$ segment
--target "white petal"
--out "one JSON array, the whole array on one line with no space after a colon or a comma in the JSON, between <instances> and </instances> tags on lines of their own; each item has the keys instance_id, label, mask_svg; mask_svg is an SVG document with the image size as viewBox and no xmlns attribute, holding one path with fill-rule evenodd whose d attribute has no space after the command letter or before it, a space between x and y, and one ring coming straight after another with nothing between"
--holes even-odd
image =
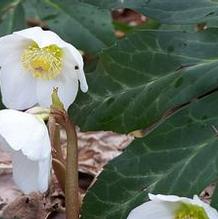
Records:
<instances>
[{"instance_id":1,"label":"white petal","mask_svg":"<svg viewBox=\"0 0 218 219\"><path fill-rule=\"evenodd\" d=\"M28 46L31 41L31 40L23 38L23 37L11 34L9 35L5 35L7 36L0 37L0 62L1 66L3 64L5 59L8 59L9 56L14 54L15 53L19 52L17 51L22 51Z\"/></svg>"},{"instance_id":2,"label":"white petal","mask_svg":"<svg viewBox=\"0 0 218 219\"><path fill-rule=\"evenodd\" d=\"M78 81L77 76L74 71L73 73L72 70L71 65L67 65L69 64L65 62L63 70L58 77L53 80L46 81L44 80L38 80L37 83L37 92L38 102L40 106L45 107L50 107L51 103L51 95L54 87L58 87L58 94L60 98L64 105L65 109L69 109L68 108L74 101L76 97L78 90Z\"/></svg>"},{"instance_id":3,"label":"white petal","mask_svg":"<svg viewBox=\"0 0 218 219\"><path fill-rule=\"evenodd\" d=\"M68 43L65 43L65 48L66 48L65 50L69 52L69 54L73 57L75 64L79 65L79 67L83 68L83 64L84 65L82 56L79 51L80 50L78 50L72 45Z\"/></svg>"},{"instance_id":4,"label":"white petal","mask_svg":"<svg viewBox=\"0 0 218 219\"><path fill-rule=\"evenodd\" d=\"M1 90L3 101L6 107L21 110L26 109L36 104L37 103L36 94L36 82L30 73L25 72L21 64L19 53L14 53L14 54L10 56L10 62L9 59L5 60L4 64L2 64L0 78Z\"/></svg>"},{"instance_id":5,"label":"white petal","mask_svg":"<svg viewBox=\"0 0 218 219\"><path fill-rule=\"evenodd\" d=\"M48 183L50 178L51 168L51 156L49 156L49 157L43 160L40 160L39 163L39 169L38 184L38 188L40 192L44 192L46 191L48 187Z\"/></svg>"},{"instance_id":6,"label":"white petal","mask_svg":"<svg viewBox=\"0 0 218 219\"><path fill-rule=\"evenodd\" d=\"M80 83L80 88L83 92L87 92L88 90L88 85L85 77L85 73L84 73L83 69L82 69L78 71L78 76Z\"/></svg>"},{"instance_id":7,"label":"white petal","mask_svg":"<svg viewBox=\"0 0 218 219\"><path fill-rule=\"evenodd\" d=\"M206 204L204 205L203 206L203 207L205 210L209 218L210 219L218 219L218 214L217 210Z\"/></svg>"},{"instance_id":8,"label":"white petal","mask_svg":"<svg viewBox=\"0 0 218 219\"><path fill-rule=\"evenodd\" d=\"M149 195L149 199L152 200L159 201L174 202L181 202L188 203L192 203L193 200L189 198L176 196L177 195L164 195L160 194L156 195L152 194L147 194Z\"/></svg>"},{"instance_id":9,"label":"white petal","mask_svg":"<svg viewBox=\"0 0 218 219\"><path fill-rule=\"evenodd\" d=\"M12 154L13 172L13 177L15 182L22 191L27 194L32 192L36 192L38 191L43 192L47 190L48 186L48 174L45 175L44 179L40 173L40 166L38 161L33 161L27 158L21 151L17 151ZM45 169L49 168L45 165L43 165ZM48 164L47 160L43 161Z\"/></svg>"},{"instance_id":10,"label":"white petal","mask_svg":"<svg viewBox=\"0 0 218 219\"><path fill-rule=\"evenodd\" d=\"M13 34L19 36L21 36L27 39L35 41L41 48L50 45L55 44L60 47L62 48L66 46L64 41L55 33L51 31L46 30L46 31L41 29L41 27L31 27L33 28L28 28L21 31L14 32Z\"/></svg>"},{"instance_id":11,"label":"white petal","mask_svg":"<svg viewBox=\"0 0 218 219\"><path fill-rule=\"evenodd\" d=\"M65 59L65 63L68 63L68 67L69 65L71 69L71 72L76 72L78 80L80 81L80 87L83 92L87 92L88 91L88 87L87 82L85 76L85 74L83 70L84 62L83 64L83 59L79 51L74 47L70 44L66 44L68 48L64 49ZM78 70L75 70L75 66L78 66Z\"/></svg>"},{"instance_id":12,"label":"white petal","mask_svg":"<svg viewBox=\"0 0 218 219\"><path fill-rule=\"evenodd\" d=\"M127 218L128 219L172 219L174 218L174 214L173 213L178 206L177 204L173 203L167 205L166 203L159 201L149 201L145 203L132 210Z\"/></svg>"},{"instance_id":13,"label":"white petal","mask_svg":"<svg viewBox=\"0 0 218 219\"><path fill-rule=\"evenodd\" d=\"M193 204L196 204L204 208L206 213L207 213L208 217L210 218L208 219L218 219L218 214L217 210L211 207L211 206L204 202L200 200L198 196L196 194L193 199Z\"/></svg>"},{"instance_id":14,"label":"white petal","mask_svg":"<svg viewBox=\"0 0 218 219\"><path fill-rule=\"evenodd\" d=\"M36 96L35 83L33 79L31 74L26 73L22 67L21 58L24 48L28 45L29 41L18 36L10 35L0 38L0 67L1 65L0 76L1 90L3 99L3 103L9 108L13 108L22 110L30 107L36 104Z\"/></svg>"},{"instance_id":15,"label":"white petal","mask_svg":"<svg viewBox=\"0 0 218 219\"><path fill-rule=\"evenodd\" d=\"M8 143L11 148L16 151L21 150L29 159L34 160L46 159L51 153L51 149L49 137L47 128L45 124L33 115L26 113L13 110L0 110L0 133Z\"/></svg>"},{"instance_id":16,"label":"white petal","mask_svg":"<svg viewBox=\"0 0 218 219\"><path fill-rule=\"evenodd\" d=\"M3 136L1 134L0 136L0 153L2 151L6 152L11 153L14 151Z\"/></svg>"}]
</instances>

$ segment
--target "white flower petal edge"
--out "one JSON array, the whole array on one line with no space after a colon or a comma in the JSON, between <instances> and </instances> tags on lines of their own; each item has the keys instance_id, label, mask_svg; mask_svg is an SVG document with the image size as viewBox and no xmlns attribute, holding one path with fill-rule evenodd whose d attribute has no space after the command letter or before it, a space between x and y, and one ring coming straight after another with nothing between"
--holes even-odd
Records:
<instances>
[{"instance_id":1,"label":"white flower petal edge","mask_svg":"<svg viewBox=\"0 0 218 219\"><path fill-rule=\"evenodd\" d=\"M52 44L55 44L62 48L65 47L65 43L57 34L53 32L48 30L44 31L41 27L31 27L33 28L28 28L23 30L14 32L13 34L16 35L20 36L29 40L32 40L36 42L41 48Z\"/></svg>"},{"instance_id":2,"label":"white flower petal edge","mask_svg":"<svg viewBox=\"0 0 218 219\"><path fill-rule=\"evenodd\" d=\"M196 195L194 195L193 200L195 203L204 208L207 214L210 219L218 219L218 214L217 210L211 207L211 206L204 202L200 200L198 196Z\"/></svg>"},{"instance_id":3,"label":"white flower petal edge","mask_svg":"<svg viewBox=\"0 0 218 219\"><path fill-rule=\"evenodd\" d=\"M128 219L142 219L146 218L153 219L171 219L175 218L175 215L174 215L176 211L182 203L190 204L195 205L201 207L203 207L209 219L218 219L218 212L213 208L207 204L202 201L196 196L192 199L184 197L180 197L173 195L157 195L149 194L149 197L151 201L149 201L139 206L132 210L127 218Z\"/></svg>"},{"instance_id":4,"label":"white flower petal edge","mask_svg":"<svg viewBox=\"0 0 218 219\"><path fill-rule=\"evenodd\" d=\"M181 202L181 201L185 203L189 203L192 204L192 199L187 198L185 197L181 197L174 195L164 195L160 194L156 195L149 193L148 195L150 200L157 201L175 202Z\"/></svg>"},{"instance_id":5,"label":"white flower petal edge","mask_svg":"<svg viewBox=\"0 0 218 219\"><path fill-rule=\"evenodd\" d=\"M47 128L43 121L41 121L33 115L26 113L13 110L0 110L0 148L11 153L12 157L13 169L13 176L15 181L21 190L25 193L38 192L36 191L45 192L47 189L49 180L51 164L51 147Z\"/></svg>"},{"instance_id":6,"label":"white flower petal edge","mask_svg":"<svg viewBox=\"0 0 218 219\"><path fill-rule=\"evenodd\" d=\"M160 202L149 201L139 206L132 210L127 218L128 219L173 219L173 210L170 206L166 205L164 205Z\"/></svg>"}]
</instances>

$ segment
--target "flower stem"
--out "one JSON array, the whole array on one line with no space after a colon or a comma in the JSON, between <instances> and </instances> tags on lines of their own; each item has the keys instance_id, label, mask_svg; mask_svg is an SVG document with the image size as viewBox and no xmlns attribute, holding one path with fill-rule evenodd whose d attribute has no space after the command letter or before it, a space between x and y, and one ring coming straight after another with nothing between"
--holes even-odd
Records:
<instances>
[{"instance_id":1,"label":"flower stem","mask_svg":"<svg viewBox=\"0 0 218 219\"><path fill-rule=\"evenodd\" d=\"M67 149L66 170L65 191L66 213L66 219L79 219L79 207L78 174L78 152L77 137L74 124L71 122L66 112L66 111L53 108L50 113L54 116L56 122L64 127L66 131L67 137Z\"/></svg>"}]
</instances>

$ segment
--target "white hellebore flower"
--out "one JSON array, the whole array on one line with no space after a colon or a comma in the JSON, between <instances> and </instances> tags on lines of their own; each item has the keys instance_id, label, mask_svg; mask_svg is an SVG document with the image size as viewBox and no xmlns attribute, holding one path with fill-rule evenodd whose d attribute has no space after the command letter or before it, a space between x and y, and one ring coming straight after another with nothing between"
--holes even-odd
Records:
<instances>
[{"instance_id":1,"label":"white hellebore flower","mask_svg":"<svg viewBox=\"0 0 218 219\"><path fill-rule=\"evenodd\" d=\"M78 80L80 83L80 87L83 92L87 91L88 87L83 69L83 60L81 55L75 47L61 39L58 35L51 31L45 31L38 27L32 27L0 38L0 64L1 68L0 75L1 92L3 98L3 102L7 108L22 110L29 108L37 104L43 107L49 107L51 104L51 94L54 86L59 88L59 95L66 109L72 104L76 97L78 89Z\"/></svg>"},{"instance_id":2,"label":"white hellebore flower","mask_svg":"<svg viewBox=\"0 0 218 219\"><path fill-rule=\"evenodd\" d=\"M0 111L0 149L8 152L11 154L13 167L13 177L15 182L22 191L27 194L32 192L36 192L38 191L43 192L47 191L49 179L51 166L51 148L48 131L46 126L42 120L33 115L24 112L20 112L15 110L6 109Z\"/></svg>"},{"instance_id":3,"label":"white hellebore flower","mask_svg":"<svg viewBox=\"0 0 218 219\"><path fill-rule=\"evenodd\" d=\"M131 211L127 219L218 219L218 212L213 208L199 199L197 195L192 199L170 195L157 195L149 194L150 201L147 202L137 207Z\"/></svg>"}]
</instances>

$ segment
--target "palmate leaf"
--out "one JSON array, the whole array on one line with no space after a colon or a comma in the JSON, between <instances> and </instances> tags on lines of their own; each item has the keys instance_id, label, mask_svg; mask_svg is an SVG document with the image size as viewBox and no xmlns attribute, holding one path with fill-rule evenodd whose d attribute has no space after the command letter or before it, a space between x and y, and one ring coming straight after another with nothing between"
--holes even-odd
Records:
<instances>
[{"instance_id":1,"label":"palmate leaf","mask_svg":"<svg viewBox=\"0 0 218 219\"><path fill-rule=\"evenodd\" d=\"M95 72L87 74L87 79L89 86L89 92L86 94L81 94L72 106L69 111L72 117L83 130L110 130L125 133L138 129L149 127L158 122L162 122L167 116L181 106L188 103L193 99L201 96L217 88L218 86L218 29L211 29L201 32L191 33L180 31L153 31L141 30L121 41L115 46L101 53L99 63Z\"/></svg>"},{"instance_id":2,"label":"palmate leaf","mask_svg":"<svg viewBox=\"0 0 218 219\"><path fill-rule=\"evenodd\" d=\"M134 141L123 154L109 163L94 185L86 195L82 211L82 219L126 219L130 210L147 200L147 196L148 192L166 194L174 194L191 197L195 194L199 194L209 183L213 182L217 179L218 169L218 139L216 134L212 128L212 126L218 127L218 90L201 98L194 100L172 116L156 129L145 137Z\"/></svg>"},{"instance_id":3,"label":"palmate leaf","mask_svg":"<svg viewBox=\"0 0 218 219\"><path fill-rule=\"evenodd\" d=\"M190 24L203 23L207 23L208 26L212 27L218 27L218 1L216 0L172 0L113 0L101 0L103 1L95 0L79 0L80 2L84 2L88 3L93 4L102 8L112 9L117 8L131 8L136 10L146 15L146 16L154 18L158 20L163 24Z\"/></svg>"}]
</instances>

